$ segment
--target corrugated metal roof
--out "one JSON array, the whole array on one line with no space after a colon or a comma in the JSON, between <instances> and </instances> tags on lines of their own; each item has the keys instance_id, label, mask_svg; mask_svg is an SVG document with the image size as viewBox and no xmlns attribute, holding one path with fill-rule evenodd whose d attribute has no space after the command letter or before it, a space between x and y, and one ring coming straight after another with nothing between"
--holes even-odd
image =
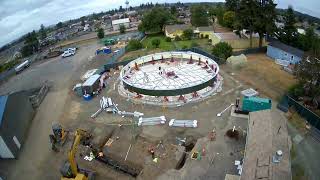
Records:
<instances>
[{"instance_id":1,"label":"corrugated metal roof","mask_svg":"<svg viewBox=\"0 0 320 180\"><path fill-rule=\"evenodd\" d=\"M282 50L291 54L295 55L299 57L303 57L304 53L305 52L301 50L290 46L282 43L278 41L274 41L272 42L268 45Z\"/></svg>"},{"instance_id":2,"label":"corrugated metal roof","mask_svg":"<svg viewBox=\"0 0 320 180\"><path fill-rule=\"evenodd\" d=\"M100 75L96 74L91 76L83 83L82 87L83 86L92 86L100 77Z\"/></svg>"},{"instance_id":3,"label":"corrugated metal roof","mask_svg":"<svg viewBox=\"0 0 320 180\"><path fill-rule=\"evenodd\" d=\"M112 21L112 25L121 24L126 23L130 23L130 22L129 18L123 18L125 19L120 19L114 20Z\"/></svg>"},{"instance_id":4,"label":"corrugated metal roof","mask_svg":"<svg viewBox=\"0 0 320 180\"><path fill-rule=\"evenodd\" d=\"M0 96L0 126L3 118L3 116L5 109L6 104L8 97L8 96Z\"/></svg>"},{"instance_id":5,"label":"corrugated metal roof","mask_svg":"<svg viewBox=\"0 0 320 180\"><path fill-rule=\"evenodd\" d=\"M240 39L240 37L234 33L232 32L228 32L224 33L213 33L221 39L224 40L236 40Z\"/></svg>"}]
</instances>

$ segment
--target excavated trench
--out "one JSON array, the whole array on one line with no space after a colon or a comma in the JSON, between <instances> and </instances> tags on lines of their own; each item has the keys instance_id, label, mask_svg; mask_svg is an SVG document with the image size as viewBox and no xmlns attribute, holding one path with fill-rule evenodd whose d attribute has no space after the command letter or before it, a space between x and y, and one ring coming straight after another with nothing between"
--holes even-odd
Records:
<instances>
[{"instance_id":1,"label":"excavated trench","mask_svg":"<svg viewBox=\"0 0 320 180\"><path fill-rule=\"evenodd\" d=\"M185 150L182 155L180 159L177 164L175 169L178 170L180 170L184 165L186 161L187 157L187 156L191 151L194 147L196 143L197 140L194 140L187 142L184 144L183 145L185 148Z\"/></svg>"}]
</instances>

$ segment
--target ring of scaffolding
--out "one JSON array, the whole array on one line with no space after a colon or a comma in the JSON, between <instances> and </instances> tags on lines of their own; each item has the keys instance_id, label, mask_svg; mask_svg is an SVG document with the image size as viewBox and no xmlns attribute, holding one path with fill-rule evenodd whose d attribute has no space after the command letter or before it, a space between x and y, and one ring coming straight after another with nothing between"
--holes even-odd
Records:
<instances>
[{"instance_id":1,"label":"ring of scaffolding","mask_svg":"<svg viewBox=\"0 0 320 180\"><path fill-rule=\"evenodd\" d=\"M119 93L124 96L131 97L133 96L136 99L143 99L155 102L150 104L158 104L162 102L169 102L176 104L175 102L182 101L185 103L192 100L200 99L220 90L222 86L222 78L219 74L219 65L212 59L206 56L193 52L173 51L171 52L164 52L152 54L135 59L122 68L120 74ZM163 100L155 100L160 98Z\"/></svg>"}]
</instances>

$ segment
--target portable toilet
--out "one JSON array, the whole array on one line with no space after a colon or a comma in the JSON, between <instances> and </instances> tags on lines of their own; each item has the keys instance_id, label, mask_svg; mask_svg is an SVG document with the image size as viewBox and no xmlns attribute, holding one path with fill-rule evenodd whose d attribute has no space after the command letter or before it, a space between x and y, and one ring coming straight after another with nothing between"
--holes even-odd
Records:
<instances>
[{"instance_id":1,"label":"portable toilet","mask_svg":"<svg viewBox=\"0 0 320 180\"><path fill-rule=\"evenodd\" d=\"M243 99L242 110L245 111L251 112L256 111L265 110L267 109L271 109L272 103L271 99L266 98L254 97L244 97Z\"/></svg>"},{"instance_id":2,"label":"portable toilet","mask_svg":"<svg viewBox=\"0 0 320 180\"><path fill-rule=\"evenodd\" d=\"M96 50L96 52L97 56L99 54L111 54L112 50L111 52L111 47L103 47Z\"/></svg>"}]
</instances>

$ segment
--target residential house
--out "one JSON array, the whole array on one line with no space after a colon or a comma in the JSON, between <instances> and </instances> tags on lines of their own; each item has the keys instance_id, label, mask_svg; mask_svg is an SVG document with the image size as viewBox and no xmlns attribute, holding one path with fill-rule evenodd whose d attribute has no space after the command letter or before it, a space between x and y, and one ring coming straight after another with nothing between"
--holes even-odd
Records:
<instances>
[{"instance_id":1,"label":"residential house","mask_svg":"<svg viewBox=\"0 0 320 180\"><path fill-rule=\"evenodd\" d=\"M130 28L130 19L128 18L123 18L125 19L121 19L113 20L112 23L113 30L115 31L119 30L121 25L123 25L127 28Z\"/></svg>"},{"instance_id":2,"label":"residential house","mask_svg":"<svg viewBox=\"0 0 320 180\"><path fill-rule=\"evenodd\" d=\"M239 34L241 34L240 36L234 33L235 32L230 32L214 33L208 38L212 40L212 45L214 45L220 42L225 42L229 44L233 49L241 49L254 48L259 47L259 37L257 34L253 34L252 39L252 45L251 47L250 40L250 36L246 33L244 31ZM265 44L265 40L263 40L263 44Z\"/></svg>"},{"instance_id":3,"label":"residential house","mask_svg":"<svg viewBox=\"0 0 320 180\"><path fill-rule=\"evenodd\" d=\"M197 27L194 31L194 33L198 34L199 37L209 37L207 38L212 39L212 36L214 32L213 26L205 26L201 27Z\"/></svg>"},{"instance_id":4,"label":"residential house","mask_svg":"<svg viewBox=\"0 0 320 180\"><path fill-rule=\"evenodd\" d=\"M285 61L289 61L288 65L289 64L296 64L300 62L304 54L304 53L302 50L289 46L278 41L272 41L267 47L267 56L271 57L272 59Z\"/></svg>"},{"instance_id":5,"label":"residential house","mask_svg":"<svg viewBox=\"0 0 320 180\"><path fill-rule=\"evenodd\" d=\"M174 38L177 36L181 37L183 35L183 31L187 29L193 29L192 26L184 24L178 24L174 25L166 25L165 28L165 33L166 37L169 37L173 39Z\"/></svg>"}]
</instances>

